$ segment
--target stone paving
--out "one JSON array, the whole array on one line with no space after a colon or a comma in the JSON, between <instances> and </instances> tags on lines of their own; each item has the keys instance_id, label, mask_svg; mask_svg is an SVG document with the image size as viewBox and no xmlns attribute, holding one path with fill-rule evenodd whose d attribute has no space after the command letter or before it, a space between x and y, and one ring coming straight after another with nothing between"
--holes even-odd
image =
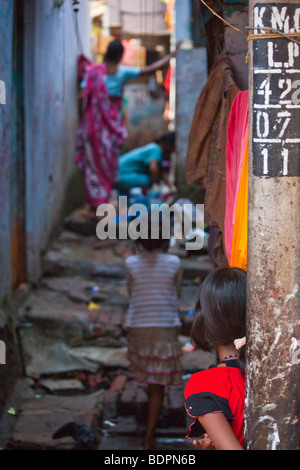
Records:
<instances>
[{"instance_id":1,"label":"stone paving","mask_svg":"<svg viewBox=\"0 0 300 470\"><path fill-rule=\"evenodd\" d=\"M123 449L140 449L142 435L144 431L147 405L147 389L133 380L128 370L126 334L123 328L123 322L128 304L128 299L124 274L124 255L135 249L129 241L100 241L95 234L95 223L88 219L84 209L79 209L66 220L64 229L49 248L43 259L44 276L38 286L28 289L28 295L19 312L19 318L22 325L21 334L24 366L27 377L19 380L0 421L0 446L15 449L49 449L72 448L75 439L69 438L53 440L52 435L61 425L69 421L83 422L98 433L98 450ZM155 449L191 449L191 443L185 439L185 418L183 404L184 384L191 373L208 367L215 359L215 353L183 352L182 364L184 372L182 388L167 387L161 419L158 427L155 445ZM192 310L199 284L212 268L209 258L205 252L189 257L181 250L183 277L180 311L182 322L180 340L183 346L188 342L192 317L187 313Z\"/></svg>"}]
</instances>

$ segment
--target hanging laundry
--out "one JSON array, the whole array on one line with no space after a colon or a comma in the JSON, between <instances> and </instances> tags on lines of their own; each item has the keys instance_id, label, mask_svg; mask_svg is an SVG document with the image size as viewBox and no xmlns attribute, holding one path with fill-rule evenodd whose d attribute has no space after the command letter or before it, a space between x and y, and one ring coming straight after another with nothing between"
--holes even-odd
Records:
<instances>
[{"instance_id":1,"label":"hanging laundry","mask_svg":"<svg viewBox=\"0 0 300 470\"><path fill-rule=\"evenodd\" d=\"M91 60L84 55L83 54L79 54L77 58L77 79L78 85L81 83L84 78L84 77L89 66L93 64L92 63Z\"/></svg>"},{"instance_id":2,"label":"hanging laundry","mask_svg":"<svg viewBox=\"0 0 300 470\"><path fill-rule=\"evenodd\" d=\"M227 264L227 259L225 255L224 236L223 238L224 227L226 192L226 153L227 127L231 106L236 96L240 90L235 81L232 63L227 53L222 53L210 71L207 82L198 99L195 108L189 139L186 166L186 178L188 184L199 183L205 188L205 220L216 242L212 248L212 255L217 265Z\"/></svg>"},{"instance_id":3,"label":"hanging laundry","mask_svg":"<svg viewBox=\"0 0 300 470\"><path fill-rule=\"evenodd\" d=\"M248 138L246 141L246 146L244 154L243 163L237 200L235 214L232 241L230 263L230 267L235 267L247 270L247 240L248 218Z\"/></svg>"},{"instance_id":4,"label":"hanging laundry","mask_svg":"<svg viewBox=\"0 0 300 470\"><path fill-rule=\"evenodd\" d=\"M231 263L231 255L233 235L238 197L242 197L239 190L243 191L245 196L245 180L241 181L243 166L246 156L248 159L248 153L245 152L248 139L248 119L249 99L248 90L244 91L240 91L236 96L232 105L229 117L227 131L226 160L226 205L224 225L225 246L227 259L229 264ZM247 175L243 175L247 181Z\"/></svg>"}]
</instances>

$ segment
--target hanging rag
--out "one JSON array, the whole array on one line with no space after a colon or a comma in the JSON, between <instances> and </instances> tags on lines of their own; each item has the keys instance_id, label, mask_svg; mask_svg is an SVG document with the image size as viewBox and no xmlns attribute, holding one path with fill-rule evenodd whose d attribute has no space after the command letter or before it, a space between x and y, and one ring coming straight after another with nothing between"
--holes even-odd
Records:
<instances>
[{"instance_id":1,"label":"hanging rag","mask_svg":"<svg viewBox=\"0 0 300 470\"><path fill-rule=\"evenodd\" d=\"M88 67L92 65L92 63L90 59L83 54L79 54L77 57L77 81L78 85L81 83L85 76L87 71Z\"/></svg>"},{"instance_id":2,"label":"hanging rag","mask_svg":"<svg viewBox=\"0 0 300 470\"><path fill-rule=\"evenodd\" d=\"M230 267L240 268L246 271L247 269L247 240L248 218L248 138L247 140L244 155L239 188L236 206L232 240L230 263Z\"/></svg>"},{"instance_id":3,"label":"hanging rag","mask_svg":"<svg viewBox=\"0 0 300 470\"><path fill-rule=\"evenodd\" d=\"M233 239L233 233L235 222L237 203L238 198L240 195L240 189L245 192L245 179L241 179L243 167L245 161L245 157L248 157L248 153L246 153L246 148L248 140L248 120L249 98L248 90L244 91L240 91L236 96L232 105L229 117L227 131L226 160L226 205L224 225L224 229L225 247L228 263L231 263L231 254Z\"/></svg>"},{"instance_id":4,"label":"hanging rag","mask_svg":"<svg viewBox=\"0 0 300 470\"><path fill-rule=\"evenodd\" d=\"M199 183L205 188L205 221L209 227L213 228L214 232L219 231L219 235L213 252L218 253L217 265L228 263L225 254L224 239L223 235L224 227L226 192L226 153L227 127L231 106L236 96L240 90L235 81L232 63L227 53L222 53L216 61L209 74L208 79L196 103L194 114L190 131L186 164L186 179L188 184Z\"/></svg>"}]
</instances>

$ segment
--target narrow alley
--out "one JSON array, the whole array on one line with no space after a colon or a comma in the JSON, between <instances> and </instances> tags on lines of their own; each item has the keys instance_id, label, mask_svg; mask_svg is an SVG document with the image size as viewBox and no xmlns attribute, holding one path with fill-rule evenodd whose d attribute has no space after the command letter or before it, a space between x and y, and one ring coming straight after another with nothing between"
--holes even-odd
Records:
<instances>
[{"instance_id":1,"label":"narrow alley","mask_svg":"<svg viewBox=\"0 0 300 470\"><path fill-rule=\"evenodd\" d=\"M145 0L0 0L0 431L0 451L33 450L98 450L118 454L141 450L204 458L203 450L299 450L300 319L299 314L300 184L300 5L290 0Z\"/></svg>"},{"instance_id":2,"label":"narrow alley","mask_svg":"<svg viewBox=\"0 0 300 470\"><path fill-rule=\"evenodd\" d=\"M128 304L124 270L124 256L133 253L134 247L131 241L109 240L99 240L95 233L95 223L91 221L85 208L80 208L65 219L64 229L53 242L43 259L43 276L39 284L30 290L18 313L20 322L19 337L24 375L17 383L11 402L7 404L0 426L1 445L13 449L66 449L74 447L74 439L70 437L55 440L51 437L62 425L73 421L83 423L97 432L98 442L96 448L103 450L119 449L136 450L140 449L147 411L147 391L145 386L137 384L128 373L128 362L126 358L127 344L123 324ZM178 387L169 387L166 392L161 420L156 435L155 450L191 449L192 443L185 438L186 430L183 388L184 384L193 372L206 368L216 360L215 353L183 352L182 363L183 371L183 387ZM183 348L188 342L194 301L199 284L213 267L205 249L190 257L184 249L179 251L182 257L183 273L182 294L180 302L180 312L182 323L180 339ZM20 285L19 291L29 289L26 285Z\"/></svg>"}]
</instances>

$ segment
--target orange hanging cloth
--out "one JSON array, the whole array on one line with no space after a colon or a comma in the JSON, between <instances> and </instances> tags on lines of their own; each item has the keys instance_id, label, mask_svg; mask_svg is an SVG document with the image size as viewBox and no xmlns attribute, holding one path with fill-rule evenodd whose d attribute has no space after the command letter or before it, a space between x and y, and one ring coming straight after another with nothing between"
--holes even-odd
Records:
<instances>
[{"instance_id":1,"label":"orange hanging cloth","mask_svg":"<svg viewBox=\"0 0 300 470\"><path fill-rule=\"evenodd\" d=\"M248 137L248 119L249 99L248 90L238 93L233 101L228 122L227 131L226 156L226 204L224 226L224 235L226 254L229 266L230 265L233 233L236 210L236 206L239 192L241 176L244 160L246 144Z\"/></svg>"},{"instance_id":2,"label":"orange hanging cloth","mask_svg":"<svg viewBox=\"0 0 300 470\"><path fill-rule=\"evenodd\" d=\"M230 263L230 267L235 267L247 270L247 242L248 220L248 134L247 137L246 144L241 175L235 215L233 231Z\"/></svg>"}]
</instances>

